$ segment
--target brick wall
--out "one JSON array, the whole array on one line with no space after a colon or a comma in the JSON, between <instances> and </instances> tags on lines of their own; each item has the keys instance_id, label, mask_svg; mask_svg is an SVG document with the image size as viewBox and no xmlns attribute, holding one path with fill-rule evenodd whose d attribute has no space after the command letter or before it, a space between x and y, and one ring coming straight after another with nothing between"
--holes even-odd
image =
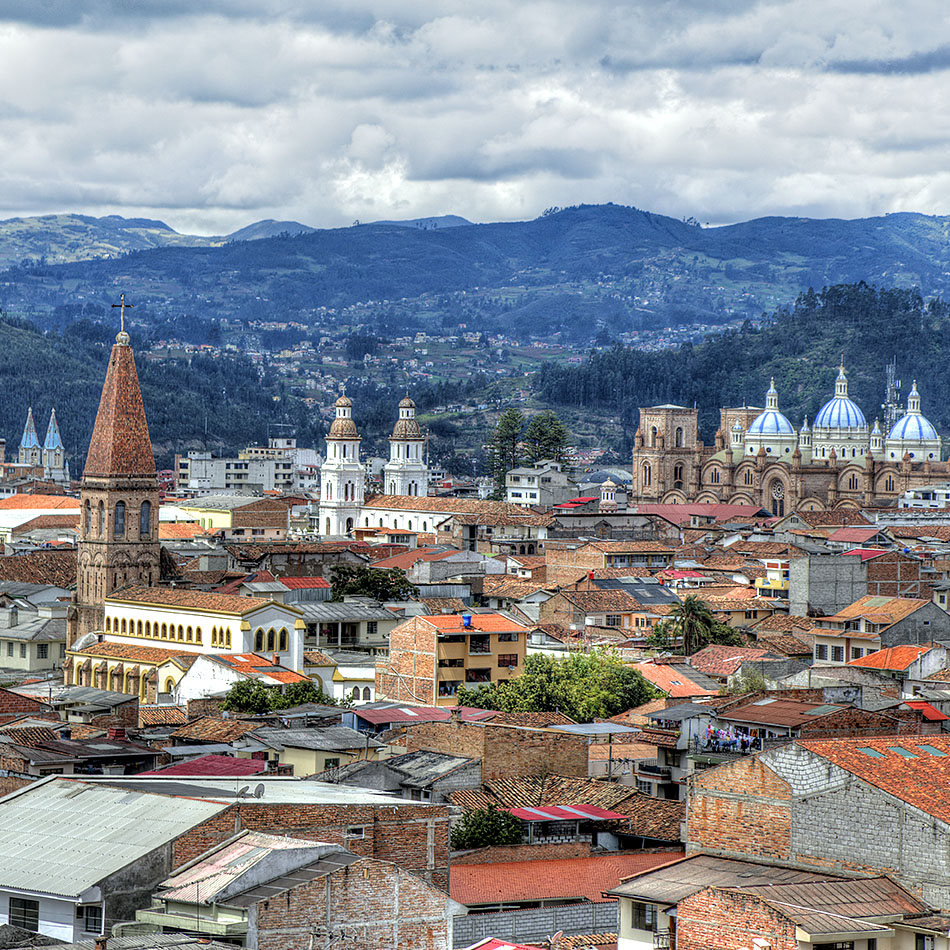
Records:
<instances>
[{"instance_id":1,"label":"brick wall","mask_svg":"<svg viewBox=\"0 0 950 950\"><path fill-rule=\"evenodd\" d=\"M833 737L887 735L898 734L902 721L889 712L884 713L855 708L847 708L836 713L818 718L800 727L801 737L810 739ZM918 712L914 719L921 720Z\"/></svg>"},{"instance_id":2,"label":"brick wall","mask_svg":"<svg viewBox=\"0 0 950 950\"><path fill-rule=\"evenodd\" d=\"M798 944L795 934L795 924L780 914L757 896L725 888L708 887L677 903L676 950L707 950L714 947L718 950L738 950L750 947L756 937L768 942L771 950L797 950Z\"/></svg>"},{"instance_id":3,"label":"brick wall","mask_svg":"<svg viewBox=\"0 0 950 950\"><path fill-rule=\"evenodd\" d=\"M482 759L482 782L511 776L557 774L587 778L588 772L588 751L586 738L552 731L491 724L482 725L451 721L412 724L407 730L407 752L427 750Z\"/></svg>"},{"instance_id":4,"label":"brick wall","mask_svg":"<svg viewBox=\"0 0 950 950\"><path fill-rule=\"evenodd\" d=\"M748 758L724 765L693 777L687 800L687 854L701 851L739 856L744 855L779 861L788 859L790 854L791 818L791 790L788 784L763 765L758 758Z\"/></svg>"},{"instance_id":5,"label":"brick wall","mask_svg":"<svg viewBox=\"0 0 950 950\"><path fill-rule=\"evenodd\" d=\"M346 945L357 948L403 947L415 950L445 950L450 945L451 905L447 895L388 862L365 859L330 875L298 886L285 893L257 904L249 917L256 927L258 950L304 950L308 947L331 945L344 933Z\"/></svg>"},{"instance_id":6,"label":"brick wall","mask_svg":"<svg viewBox=\"0 0 950 950\"><path fill-rule=\"evenodd\" d=\"M893 551L867 562L867 594L878 596L893 596L923 599L932 599L933 587L932 575L921 578L921 562L917 559Z\"/></svg>"},{"instance_id":7,"label":"brick wall","mask_svg":"<svg viewBox=\"0 0 950 950\"><path fill-rule=\"evenodd\" d=\"M480 848L452 854L452 866L461 865L580 858L591 857L591 848L589 842L575 841L570 843L534 845L508 845Z\"/></svg>"},{"instance_id":8,"label":"brick wall","mask_svg":"<svg viewBox=\"0 0 950 950\"><path fill-rule=\"evenodd\" d=\"M22 715L42 712L50 708L45 704L30 697L20 695L4 688L0 688L0 721L15 714Z\"/></svg>"},{"instance_id":9,"label":"brick wall","mask_svg":"<svg viewBox=\"0 0 950 950\"><path fill-rule=\"evenodd\" d=\"M390 633L390 650L388 658L379 658L376 673L376 698L433 705L437 698L434 678L436 666L436 635L433 626L420 618L412 618L394 628Z\"/></svg>"},{"instance_id":10,"label":"brick wall","mask_svg":"<svg viewBox=\"0 0 950 950\"><path fill-rule=\"evenodd\" d=\"M380 805L269 804L257 800L232 806L178 838L173 845L173 866L178 867L242 829L246 829L343 845L356 854L389 861L423 876L439 887L447 887L449 856L449 806L416 804ZM346 829L363 828L363 837L347 836Z\"/></svg>"}]
</instances>

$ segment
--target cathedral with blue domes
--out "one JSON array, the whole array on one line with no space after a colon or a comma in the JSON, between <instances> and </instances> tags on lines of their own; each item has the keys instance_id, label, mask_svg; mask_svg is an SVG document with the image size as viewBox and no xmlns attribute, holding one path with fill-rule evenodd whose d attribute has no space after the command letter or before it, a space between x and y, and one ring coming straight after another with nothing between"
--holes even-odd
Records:
<instances>
[{"instance_id":1,"label":"cathedral with blue domes","mask_svg":"<svg viewBox=\"0 0 950 950\"><path fill-rule=\"evenodd\" d=\"M842 363L835 384L834 394L821 408L810 427L807 417L797 429L780 409L780 396L773 379L765 396L765 408L722 408L714 446L705 446L698 438L698 410L670 404L641 409L633 454L633 498L642 503L722 502L758 505L780 516L797 509L816 510L840 507L889 506L907 489L949 479L950 467L941 460L941 438L921 410L921 397L915 380L902 415L883 432L879 419L870 427L860 407L849 397L847 373Z\"/></svg>"}]
</instances>

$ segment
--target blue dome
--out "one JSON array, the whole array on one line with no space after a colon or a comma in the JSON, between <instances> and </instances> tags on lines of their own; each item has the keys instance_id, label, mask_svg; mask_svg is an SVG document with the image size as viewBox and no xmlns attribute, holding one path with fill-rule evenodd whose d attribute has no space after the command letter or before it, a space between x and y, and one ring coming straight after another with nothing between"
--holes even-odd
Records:
<instances>
[{"instance_id":1,"label":"blue dome","mask_svg":"<svg viewBox=\"0 0 950 950\"><path fill-rule=\"evenodd\" d=\"M753 421L748 430L748 435L794 435L794 430L788 419L779 411L770 409L763 412Z\"/></svg>"},{"instance_id":2,"label":"blue dome","mask_svg":"<svg viewBox=\"0 0 950 950\"><path fill-rule=\"evenodd\" d=\"M939 438L936 430L930 422L919 413L907 413L896 422L890 431L888 438L894 440L917 441L935 441Z\"/></svg>"},{"instance_id":3,"label":"blue dome","mask_svg":"<svg viewBox=\"0 0 950 950\"><path fill-rule=\"evenodd\" d=\"M835 396L822 407L814 421L814 427L819 428L866 428L867 424L864 414L858 406L846 396Z\"/></svg>"}]
</instances>

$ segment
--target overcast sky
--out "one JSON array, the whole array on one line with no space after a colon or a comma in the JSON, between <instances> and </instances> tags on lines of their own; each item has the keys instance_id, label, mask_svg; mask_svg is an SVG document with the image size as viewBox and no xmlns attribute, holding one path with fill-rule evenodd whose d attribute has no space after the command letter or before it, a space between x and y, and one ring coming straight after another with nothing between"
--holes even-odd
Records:
<instances>
[{"instance_id":1,"label":"overcast sky","mask_svg":"<svg viewBox=\"0 0 950 950\"><path fill-rule=\"evenodd\" d=\"M534 218L548 206L611 201L704 222L725 223L771 214L857 217L901 210L950 213L950 18L939 0L857 0L606 2L595 0L148 0L0 0L0 217L68 211L158 217L182 231L222 234L262 218L295 219L321 228L377 219L455 213L476 221Z\"/></svg>"}]
</instances>

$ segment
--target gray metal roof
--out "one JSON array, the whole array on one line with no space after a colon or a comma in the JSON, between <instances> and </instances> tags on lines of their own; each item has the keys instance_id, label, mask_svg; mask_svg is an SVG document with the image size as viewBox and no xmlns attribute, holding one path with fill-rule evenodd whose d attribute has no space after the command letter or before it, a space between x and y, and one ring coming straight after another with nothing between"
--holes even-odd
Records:
<instances>
[{"instance_id":1,"label":"gray metal roof","mask_svg":"<svg viewBox=\"0 0 950 950\"><path fill-rule=\"evenodd\" d=\"M265 582L250 582L242 584L241 587L253 593L286 593L291 589L279 581Z\"/></svg>"},{"instance_id":2,"label":"gray metal roof","mask_svg":"<svg viewBox=\"0 0 950 950\"><path fill-rule=\"evenodd\" d=\"M21 615L17 625L10 627L0 627L0 639L28 642L47 642L66 641L66 618L53 618L31 614Z\"/></svg>"},{"instance_id":3,"label":"gray metal roof","mask_svg":"<svg viewBox=\"0 0 950 950\"><path fill-rule=\"evenodd\" d=\"M253 733L254 737L275 748L292 748L322 751L342 751L369 748L381 748L384 744L354 729L340 725L332 725L327 727L290 729L263 727Z\"/></svg>"},{"instance_id":4,"label":"gray metal roof","mask_svg":"<svg viewBox=\"0 0 950 950\"><path fill-rule=\"evenodd\" d=\"M607 721L594 723L579 723L559 725L554 725L547 727L552 730L565 732L578 735L592 736L639 732L640 730L634 727L615 723Z\"/></svg>"},{"instance_id":5,"label":"gray metal roof","mask_svg":"<svg viewBox=\"0 0 950 950\"><path fill-rule=\"evenodd\" d=\"M399 755L382 761L380 765L393 768L406 777L407 781L419 785L427 785L463 766L472 763L476 759L424 750Z\"/></svg>"},{"instance_id":6,"label":"gray metal roof","mask_svg":"<svg viewBox=\"0 0 950 950\"><path fill-rule=\"evenodd\" d=\"M355 621L390 620L394 621L400 619L390 611L382 607L375 607L356 603L323 601L325 602L298 602L293 605L303 614L304 620L308 622L338 622Z\"/></svg>"},{"instance_id":7,"label":"gray metal roof","mask_svg":"<svg viewBox=\"0 0 950 950\"><path fill-rule=\"evenodd\" d=\"M92 704L98 706L112 706L136 701L136 697L116 691L104 690L86 686L66 686L59 682L45 682L25 684L9 689L20 695L33 697L46 702L52 701L53 705Z\"/></svg>"},{"instance_id":8,"label":"gray metal roof","mask_svg":"<svg viewBox=\"0 0 950 950\"><path fill-rule=\"evenodd\" d=\"M716 717L717 711L713 706L696 703L685 703L647 714L651 720L660 720L677 722L703 715Z\"/></svg>"},{"instance_id":9,"label":"gray metal roof","mask_svg":"<svg viewBox=\"0 0 950 950\"><path fill-rule=\"evenodd\" d=\"M635 876L612 889L608 893L667 906L675 904L708 886L739 887L758 885L796 883L840 879L834 875L803 871L700 854Z\"/></svg>"},{"instance_id":10,"label":"gray metal roof","mask_svg":"<svg viewBox=\"0 0 950 950\"><path fill-rule=\"evenodd\" d=\"M264 500L262 495L230 495L220 494L203 496L187 499L183 499L170 503L179 508L191 508L225 510L229 510L245 506L254 502Z\"/></svg>"},{"instance_id":11,"label":"gray metal roof","mask_svg":"<svg viewBox=\"0 0 950 950\"><path fill-rule=\"evenodd\" d=\"M75 780L56 779L36 783L0 799L0 886L74 898L127 865L225 809L226 803L183 798L175 800L137 790Z\"/></svg>"}]
</instances>

